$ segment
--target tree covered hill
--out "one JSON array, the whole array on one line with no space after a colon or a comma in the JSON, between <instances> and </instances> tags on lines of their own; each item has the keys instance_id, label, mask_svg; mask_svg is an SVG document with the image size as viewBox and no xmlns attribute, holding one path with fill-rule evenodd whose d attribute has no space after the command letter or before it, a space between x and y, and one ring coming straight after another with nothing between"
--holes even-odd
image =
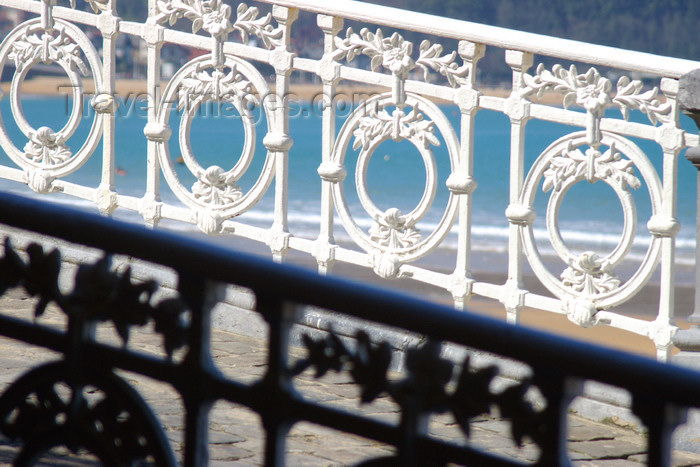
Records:
<instances>
[{"instance_id":1,"label":"tree covered hill","mask_svg":"<svg viewBox=\"0 0 700 467\"><path fill-rule=\"evenodd\" d=\"M700 16L700 0L364 0L369 2L480 23L622 48L700 61L700 29L696 26ZM315 14L302 13L296 23L293 44L294 50L305 56L319 59L322 52L322 34L316 25ZM502 50L489 49L479 65L479 80L489 84L499 84L510 80L510 71L504 63ZM148 0L116 0L119 15L126 19L146 21ZM419 44L426 36L408 31L399 31L405 38ZM269 5L251 1L247 4L257 6L263 14L271 9ZM448 51L456 49L456 41L439 40ZM180 20L174 27L190 31L190 21ZM346 21L345 26L351 26L357 31L364 26L373 26ZM223 0L232 6L233 16L239 2L235 0ZM538 60L550 65L555 62L541 56ZM394 31L390 28L383 27L386 36ZM334 0L328 0L330 6Z\"/></svg>"},{"instance_id":2,"label":"tree covered hill","mask_svg":"<svg viewBox=\"0 0 700 467\"><path fill-rule=\"evenodd\" d=\"M700 1L696 0L374 0L375 3L459 19L570 39L659 54L691 59L700 60L700 30L697 25L700 14Z\"/></svg>"},{"instance_id":3,"label":"tree covered hill","mask_svg":"<svg viewBox=\"0 0 700 467\"><path fill-rule=\"evenodd\" d=\"M623 48L684 58L700 60L700 30L697 25L700 18L700 0L367 0L374 3L475 22ZM117 0L119 13L123 18L144 20L147 13L147 0ZM315 19L310 16L301 18L297 27L315 27ZM267 11L269 6L249 1L250 6L254 4L262 11ZM234 6L233 13L238 2L233 0L224 0ZM328 0L331 6L333 0Z\"/></svg>"}]
</instances>

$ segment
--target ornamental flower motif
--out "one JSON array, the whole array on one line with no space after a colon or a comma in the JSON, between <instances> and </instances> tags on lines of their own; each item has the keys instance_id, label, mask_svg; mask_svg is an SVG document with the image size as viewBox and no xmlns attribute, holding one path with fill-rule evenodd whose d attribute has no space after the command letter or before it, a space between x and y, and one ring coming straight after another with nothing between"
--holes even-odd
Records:
<instances>
[{"instance_id":1,"label":"ornamental flower motif","mask_svg":"<svg viewBox=\"0 0 700 467\"><path fill-rule=\"evenodd\" d=\"M157 23L161 24L167 22L172 26L176 23L178 19L184 17L192 21L192 32L196 33L202 28L214 37L219 37L226 34L234 28L229 21L231 12L230 7L219 0L157 0L156 5L156 14L155 19Z\"/></svg>"},{"instance_id":2,"label":"ornamental flower motif","mask_svg":"<svg viewBox=\"0 0 700 467\"><path fill-rule=\"evenodd\" d=\"M587 250L560 275L564 286L573 290L573 291L586 296L590 296L609 292L618 288L621 282L616 275L607 270L609 266L602 261L596 253Z\"/></svg>"},{"instance_id":3,"label":"ornamental flower motif","mask_svg":"<svg viewBox=\"0 0 700 467\"><path fill-rule=\"evenodd\" d=\"M344 39L340 37L334 37L336 48L332 55L334 60L346 59L348 63L361 54L371 57L370 67L374 72L381 66L390 71L396 76L405 79L409 71L419 67L423 70L423 77L426 82L430 81L429 68L446 77L450 86L455 87L467 83L468 68L466 64L460 68L454 61L457 55L455 51L442 56L443 49L440 44L432 44L426 40L422 41L419 48L421 53L415 62L411 56L413 49L413 43L407 41L396 32L386 39L381 29L377 29L374 33L364 28L357 34L353 32L352 28L348 28Z\"/></svg>"},{"instance_id":4,"label":"ornamental flower motif","mask_svg":"<svg viewBox=\"0 0 700 467\"><path fill-rule=\"evenodd\" d=\"M253 92L251 83L244 79L243 75L239 73L234 64L227 73L218 70L208 71L206 66L200 64L183 78L179 91L178 111L185 109L192 111L201 100L207 98L219 102L224 101L234 103L239 103L244 112L253 105L258 107L259 103Z\"/></svg>"},{"instance_id":5,"label":"ornamental flower motif","mask_svg":"<svg viewBox=\"0 0 700 467\"><path fill-rule=\"evenodd\" d=\"M364 54L371 58L370 68L375 72L380 65L389 70L395 75L403 77L412 69L416 67L414 60L410 56L413 50L413 43L404 40L397 32L388 38L384 37L381 29L377 29L376 33L373 33L366 28L362 28L359 35L353 32L352 28L348 28L345 39L335 37L336 50L333 54L334 59L344 58L350 63L358 54Z\"/></svg>"},{"instance_id":6,"label":"ornamental flower motif","mask_svg":"<svg viewBox=\"0 0 700 467\"><path fill-rule=\"evenodd\" d=\"M283 46L283 29L280 27L274 28L271 22L271 14L269 13L262 17L258 18L259 12L258 7L249 7L244 3L239 3L237 10L237 18L232 27L241 34L242 42L247 44L251 35L254 35L261 39L264 46L269 49L277 47Z\"/></svg>"},{"instance_id":7,"label":"ornamental flower motif","mask_svg":"<svg viewBox=\"0 0 700 467\"><path fill-rule=\"evenodd\" d=\"M584 152L573 146L573 142L569 141L567 148L557 155L551 158L548 169L544 172L543 192L547 192L550 190L559 191L566 181L573 179L581 180L585 179L592 183L599 180L617 185L621 190L638 189L641 185L641 181L635 175L633 162L628 159L623 159L621 153L617 151L614 143L610 145L609 149L603 153L591 147Z\"/></svg>"},{"instance_id":8,"label":"ornamental flower motif","mask_svg":"<svg viewBox=\"0 0 700 467\"><path fill-rule=\"evenodd\" d=\"M554 91L564 95L564 107L566 108L574 103L597 115L612 103L610 96L611 82L607 78L603 78L595 68L591 68L584 74L579 74L574 64L568 70L557 64L550 70L546 70L541 63L537 69L536 75L532 76L528 74L523 75L523 80L527 86L524 90L526 96L536 90L538 99L547 91Z\"/></svg>"},{"instance_id":9,"label":"ornamental flower motif","mask_svg":"<svg viewBox=\"0 0 700 467\"><path fill-rule=\"evenodd\" d=\"M250 35L255 35L260 38L265 47L269 49L283 45L282 35L284 30L280 27L274 28L271 23L271 14L258 18L259 12L257 7L249 7L244 3L240 3L237 8L237 17L234 23L230 22L231 7L220 0L156 0L156 12L155 19L158 24L169 23L172 27L178 19L184 17L192 21L192 32L196 33L202 28L216 38L223 38L231 31L235 29L240 33L243 42L247 43Z\"/></svg>"},{"instance_id":10,"label":"ornamental flower motif","mask_svg":"<svg viewBox=\"0 0 700 467\"><path fill-rule=\"evenodd\" d=\"M242 192L231 175L226 173L220 166L212 166L198 176L199 180L195 182L192 188L192 192L195 198L208 204L215 205L222 205L231 204L242 198Z\"/></svg>"},{"instance_id":11,"label":"ornamental flower motif","mask_svg":"<svg viewBox=\"0 0 700 467\"><path fill-rule=\"evenodd\" d=\"M376 224L369 229L370 239L380 245L392 249L398 249L412 246L419 242L421 238L419 231L413 228L412 224L402 214L400 210L396 208L390 208L381 216L376 219Z\"/></svg>"},{"instance_id":12,"label":"ornamental flower motif","mask_svg":"<svg viewBox=\"0 0 700 467\"><path fill-rule=\"evenodd\" d=\"M27 65L38 60L45 64L57 63L69 70L79 72L84 76L88 76L88 69L81 57L82 55L80 47L67 35L64 29L58 26L55 29L56 36L42 31L41 36L35 33L31 26L27 26L22 37L13 43L8 58L14 61L18 73L22 71Z\"/></svg>"},{"instance_id":13,"label":"ornamental flower motif","mask_svg":"<svg viewBox=\"0 0 700 467\"><path fill-rule=\"evenodd\" d=\"M524 74L523 79L525 86L521 95L526 96L536 93L537 98L541 99L546 91L552 91L564 95L563 106L567 108L574 103L583 107L589 112L601 118L604 110L614 105L618 106L625 120L629 118L629 109L639 110L647 115L652 124L656 125L659 121L666 123L672 121L671 106L669 102L662 103L657 97L658 88L654 88L643 93L644 84L639 80L631 80L626 76L622 76L618 81L615 95L611 97L612 85L610 80L601 76L595 68L591 68L584 74L578 74L576 67L572 65L568 70L557 64L550 70L545 69L543 64L538 65L535 75Z\"/></svg>"},{"instance_id":14,"label":"ornamental flower motif","mask_svg":"<svg viewBox=\"0 0 700 467\"><path fill-rule=\"evenodd\" d=\"M610 98L609 93L612 87L610 80L601 77L595 69L591 68L585 76L584 74L587 85L576 89L576 103L592 113L598 114L608 107L612 102Z\"/></svg>"},{"instance_id":15,"label":"ornamental flower motif","mask_svg":"<svg viewBox=\"0 0 700 467\"><path fill-rule=\"evenodd\" d=\"M25 157L38 164L45 165L56 165L66 161L72 156L70 149L64 144L58 141L57 135L48 127L40 127L37 131L29 134L29 142L24 146Z\"/></svg>"},{"instance_id":16,"label":"ornamental flower motif","mask_svg":"<svg viewBox=\"0 0 700 467\"><path fill-rule=\"evenodd\" d=\"M210 0L202 2L202 9L203 13L202 18L202 25L203 29L215 37L228 33L233 28L229 20L230 14L230 7L227 5L222 5L220 0Z\"/></svg>"},{"instance_id":17,"label":"ornamental flower motif","mask_svg":"<svg viewBox=\"0 0 700 467\"><path fill-rule=\"evenodd\" d=\"M398 33L394 33L389 40L392 47L384 52L382 58L382 65L393 73L398 75L402 75L414 67L414 62L411 56L413 49L413 43L404 40Z\"/></svg>"},{"instance_id":18,"label":"ornamental flower motif","mask_svg":"<svg viewBox=\"0 0 700 467\"><path fill-rule=\"evenodd\" d=\"M363 147L374 141L389 137L396 141L405 140L414 140L416 145L428 149L430 145L439 146L440 142L435 135L434 122L425 119L418 106L414 106L408 114L397 108L390 114L386 110L371 106L367 116L361 118L358 126L353 132L355 139L353 143L353 150Z\"/></svg>"},{"instance_id":19,"label":"ornamental flower motif","mask_svg":"<svg viewBox=\"0 0 700 467\"><path fill-rule=\"evenodd\" d=\"M429 67L446 77L450 86L455 87L463 85L468 85L469 66L465 63L461 68L454 61L457 55L455 51L442 56L443 47L439 44L431 44L428 40L423 40L419 46L420 54L415 64L422 69L424 81L430 82Z\"/></svg>"}]
</instances>

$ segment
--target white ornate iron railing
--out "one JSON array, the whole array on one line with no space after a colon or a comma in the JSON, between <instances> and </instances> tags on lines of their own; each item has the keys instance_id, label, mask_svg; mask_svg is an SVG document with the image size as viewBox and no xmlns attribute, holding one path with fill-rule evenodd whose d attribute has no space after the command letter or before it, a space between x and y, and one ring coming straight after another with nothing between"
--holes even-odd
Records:
<instances>
[{"instance_id":1,"label":"white ornate iron railing","mask_svg":"<svg viewBox=\"0 0 700 467\"><path fill-rule=\"evenodd\" d=\"M564 314L581 326L605 324L652 338L661 361L669 357L674 333L674 239L680 226L676 219L677 163L682 148L699 146L698 136L680 128L677 98L680 77L698 67L700 63L548 37L350 1L262 0L272 5L272 14L260 15L257 9L240 3L233 18L232 7L219 0L149 0L149 17L145 23L120 20L118 0L88 0L94 12L54 5L54 1L0 0L0 5L37 15L13 29L0 45L0 70L16 65L9 97L13 118L27 142L17 147L5 127L0 128L0 145L16 166L0 166L0 177L25 183L38 193L59 192L94 202L103 214L112 214L118 207L139 213L149 226L167 218L194 224L207 233L231 234L266 243L279 262L290 249L313 255L323 274L337 261L368 267L383 278L408 277L449 291L460 308L473 294L501 301L511 322L516 322L524 306ZM474 279L470 271L475 154L474 144L476 112L482 109L503 113L510 119L509 204L505 213L509 225L507 282L497 283ZM289 151L296 135L290 133L289 76L298 70L320 78L323 92L322 141L317 174L305 174L322 180L318 237L296 235L288 226ZM116 37L122 33L144 41L147 49L148 120L144 127L147 144L147 180L144 197L115 191L115 89ZM610 254L573 251L563 239L558 218L564 196L575 185L585 181L609 186L620 199L625 221L620 241ZM367 188L368 164L378 145L391 140L411 142L420 153L426 168L426 186L419 204L407 215L395 208L379 210ZM190 146L190 129L195 112L208 100L236 107L246 136L241 157L232 169L200 165ZM59 131L47 126L33 127L22 114L21 85L29 70L38 63L61 65L73 85L73 109L68 123ZM488 46L505 50L505 61L512 71L512 85L507 98L482 94L476 80L479 62ZM617 277L616 268L627 258L637 236L637 211L632 189L647 188L652 209L646 227L651 238L638 268L626 278ZM533 119L581 127L556 140L530 165L526 164L525 125ZM299 10L315 14L324 38L321 59L294 54L290 43ZM371 96L348 117L337 132L334 100L339 80L385 87L387 91ZM648 321L615 313L615 308L637 294L658 270L661 291L656 319ZM161 47L165 44L176 44L209 52L182 65L161 91ZM548 198L545 217L549 244L565 266L555 270L545 262L534 233L535 198L540 188ZM66 144L82 118L83 78L93 77L96 93L90 104L96 113L85 142L74 154ZM238 186L256 153L255 107L265 116L265 161L256 182L247 190ZM415 263L439 247L454 228L457 244L454 270L446 273ZM102 176L98 187L92 188L62 179L94 157L102 141ZM274 220L268 228L235 219L255 206L268 191L274 193ZM458 41L457 50L445 52L440 44L423 41L418 48L397 33L382 33L386 26ZM447 192L445 211L430 233L422 234L417 226L431 207L438 191ZM631 138L658 142L663 159L660 172ZM373 223L369 229L359 222L346 199L346 186L356 189L360 204ZM550 295L527 291L522 283L525 258ZM169 147L178 144L185 167L197 180L190 188L178 176ZM444 184L436 176L434 147L444 143L450 169ZM583 63L577 68L534 66L534 54ZM457 104L460 128L455 128L434 99ZM353 247L338 245L334 239L334 216L351 237ZM101 59L82 28L96 29L103 35ZM546 91L562 95L564 109L537 101ZM161 174L180 202L166 203L160 197ZM372 29L342 31L344 19L372 23ZM256 66L263 63L274 68L274 93ZM592 66L613 67L620 77L616 86ZM353 179L347 178L349 147L359 151ZM176 144L170 119L174 106L182 113ZM626 75L640 72L659 85L660 91ZM627 121L630 110L646 113L647 122ZM172 29L176 22L191 22L192 33ZM370 58L370 70L355 65L360 54ZM604 111L618 107L623 118L613 118ZM429 78L440 75L445 82L431 83ZM234 30L244 42L234 41Z\"/></svg>"}]
</instances>

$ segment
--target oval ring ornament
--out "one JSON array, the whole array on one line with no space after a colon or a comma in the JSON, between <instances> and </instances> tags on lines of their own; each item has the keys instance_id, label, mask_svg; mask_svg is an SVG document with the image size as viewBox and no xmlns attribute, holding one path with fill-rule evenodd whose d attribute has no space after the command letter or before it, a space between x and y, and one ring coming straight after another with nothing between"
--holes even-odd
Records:
<instances>
[{"instance_id":1,"label":"oval ring ornament","mask_svg":"<svg viewBox=\"0 0 700 467\"><path fill-rule=\"evenodd\" d=\"M157 116L157 128L149 130L148 135L156 144L159 159L166 181L180 201L194 211L206 210L218 218L230 218L243 213L259 201L269 186L274 175L274 159L271 155L272 149L268 150L261 174L253 186L247 193L243 193L236 183L249 167L255 154L256 139L255 118L248 105L260 105L261 98L269 133L274 126L274 99L264 79L252 65L231 55L225 55L223 67L215 68L211 53L190 61L176 73L165 88ZM189 134L194 115L201 105L207 101L227 102L233 105L241 117L245 135L244 146L240 157L232 169L226 170L217 166L205 168L199 164L192 150ZM184 163L197 180L190 190L180 182L170 156L168 140L170 133L168 123L173 101L178 103L178 109L183 111L179 129L179 144Z\"/></svg>"},{"instance_id":2,"label":"oval ring ornament","mask_svg":"<svg viewBox=\"0 0 700 467\"><path fill-rule=\"evenodd\" d=\"M458 202L451 191L444 214L435 230L423 239L414 225L426 215L433 203L437 189L437 170L434 156L430 145L440 145L439 141L434 134L434 125L440 131L447 146L452 172L457 172L459 165L459 143L454 130L445 116L431 101L407 92L405 106L413 109L409 113L404 112L404 106L396 106L390 114L385 108L395 105L390 92L372 97L366 101L364 106L355 110L345 122L339 133L330 162L322 165L319 172L324 179L333 182L333 198L342 224L355 243L371 255L375 272L385 278L398 277L401 264L419 259L429 253L446 237L456 217ZM381 143L389 140L410 142L418 149L426 169L426 185L420 202L410 213L404 214L394 207L382 212L370 198L367 188L367 169L373 153ZM354 135L354 149L361 148L355 173L355 184L362 208L375 220L375 225L367 232L363 231L354 220L347 205L343 188L345 155ZM335 168L335 173L329 173L330 168Z\"/></svg>"},{"instance_id":3,"label":"oval ring ornament","mask_svg":"<svg viewBox=\"0 0 700 467\"><path fill-rule=\"evenodd\" d=\"M593 302L600 309L610 308L626 301L645 284L653 273L660 256L660 239L653 234L645 256L632 277L622 284L612 272L613 268L624 260L633 245L637 226L636 204L630 190L638 188L642 185L633 173L632 167L636 167L642 175L650 195L653 217L657 214L661 206L662 194L661 184L656 171L644 153L631 141L613 133L603 132L600 145L609 148L604 153L588 145L586 132L577 132L565 136L552 143L536 160L526 178L520 200L520 207L527 210L534 210L534 202L540 182L544 177L543 191L552 191L547 206L546 225L551 244L557 255L569 266L558 279L547 269L537 249L532 222L525 223L521 231L525 253L537 277L555 296L563 300L584 298ZM622 235L614 250L602 258L590 251L577 255L566 246L558 226L558 216L562 201L570 188L582 181L596 182L601 181L613 189L622 204L624 223ZM578 150L583 146L589 147L586 151Z\"/></svg>"},{"instance_id":4,"label":"oval ring ornament","mask_svg":"<svg viewBox=\"0 0 700 467\"><path fill-rule=\"evenodd\" d=\"M78 151L74 155L66 144L77 129L82 119L84 97L82 76L92 75L97 93L101 95L103 90L101 61L91 42L79 28L62 20L56 19L52 31L47 31L42 27L41 18L36 18L25 22L17 26L0 45L0 74L9 60L14 60L16 69L12 79L10 95L12 112L17 125L28 141L23 149L16 147L9 135L0 115L0 144L13 161L28 173L28 184L37 191L49 191L52 180L69 174L80 168L93 153L101 138L103 121L99 111L95 113L88 136ZM70 116L63 128L57 131L46 126L36 129L26 120L21 101L21 86L31 68L38 63L59 65L65 72L71 82L73 105ZM88 61L87 67L80 56L81 51Z\"/></svg>"}]
</instances>

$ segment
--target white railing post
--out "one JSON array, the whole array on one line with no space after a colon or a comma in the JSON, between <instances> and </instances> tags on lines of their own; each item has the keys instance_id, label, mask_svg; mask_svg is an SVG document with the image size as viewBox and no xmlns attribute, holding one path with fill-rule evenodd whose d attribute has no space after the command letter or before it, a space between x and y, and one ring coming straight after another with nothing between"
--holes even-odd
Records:
<instances>
[{"instance_id":1,"label":"white railing post","mask_svg":"<svg viewBox=\"0 0 700 467\"><path fill-rule=\"evenodd\" d=\"M344 176L345 172L342 167L338 167L331 161L336 131L335 121L336 117L334 100L336 87L340 74L340 66L332 57L335 47L334 39L343 26L343 19L326 15L318 15L317 23L324 33L324 54L319 64L319 75L323 82L322 107L322 162L318 169L318 173L322 180L320 229L314 254L320 274L327 274L331 269L335 260L335 251L336 247L333 235L334 217L334 207L332 194L333 182Z\"/></svg>"},{"instance_id":2,"label":"white railing post","mask_svg":"<svg viewBox=\"0 0 700 467\"><path fill-rule=\"evenodd\" d=\"M118 205L114 184L115 166L115 119L116 103L115 99L116 87L116 39L119 34L119 23L120 19L117 15L115 0L111 0L103 6L104 9L98 18L97 25L103 37L103 56L102 83L103 89L97 89L96 82L95 94L91 103L96 113L101 115L103 122L103 147L102 178L97 190L95 201L101 213L111 215Z\"/></svg>"},{"instance_id":3,"label":"white railing post","mask_svg":"<svg viewBox=\"0 0 700 467\"><path fill-rule=\"evenodd\" d=\"M474 125L476 113L479 109L479 98L482 94L475 89L477 64L484 55L485 51L485 45L460 40L458 51L468 70L468 78L460 83L460 87L455 92L455 102L458 106L461 114L460 159L459 173L452 174L447 181L447 186L454 194L459 196L459 213L457 259L452 281L451 293L457 309L464 309L465 304L471 296L473 280L471 276L471 232L472 194L477 186L477 181L473 178L474 156Z\"/></svg>"},{"instance_id":4,"label":"white railing post","mask_svg":"<svg viewBox=\"0 0 700 467\"><path fill-rule=\"evenodd\" d=\"M526 225L534 221L534 215L531 211L523 212L519 205L524 176L525 140L525 127L529 118L530 103L520 94L523 87L523 75L533 65L533 54L512 50L506 50L506 61L513 71L511 96L504 102L504 110L510 119L511 125L510 160L510 198L506 214L509 221L508 278L501 292L500 302L506 307L508 322L516 324L519 320L519 315L523 308L525 291L522 284L523 262L523 249L520 230L522 225Z\"/></svg>"},{"instance_id":5,"label":"white railing post","mask_svg":"<svg viewBox=\"0 0 700 467\"><path fill-rule=\"evenodd\" d=\"M275 196L274 221L267 242L272 252L274 261L281 262L289 248L288 215L288 155L293 141L289 134L289 81L292 70L292 63L295 56L290 49L291 28L298 15L298 10L277 5L273 7L273 16L282 30L282 40L270 53L270 62L275 69L276 77L276 93L275 119L272 131L264 138L263 142L269 151L275 153Z\"/></svg>"},{"instance_id":6,"label":"white railing post","mask_svg":"<svg viewBox=\"0 0 700 467\"><path fill-rule=\"evenodd\" d=\"M656 139L663 150L663 197L661 213L654 216L650 219L647 225L652 235L661 238L661 267L659 309L656 319L649 329L649 336L654 341L657 351L657 359L661 361L667 361L670 357L673 345L672 338L677 329L674 323L675 258L675 236L680 229L680 225L676 218L677 191L678 181L678 156L684 145L683 132L678 126L678 108L676 98L678 91L678 81L664 78L661 83L661 89L667 98L667 104L671 104L671 118L656 129Z\"/></svg>"},{"instance_id":7,"label":"white railing post","mask_svg":"<svg viewBox=\"0 0 700 467\"><path fill-rule=\"evenodd\" d=\"M147 145L147 181L146 192L141 201L140 212L147 226L153 227L159 223L161 217L160 186L160 166L157 153L157 146L159 142L168 141L171 131L168 127L157 123L157 114L160 103L160 82L161 78L160 67L160 52L164 38L164 27L158 24L155 18L157 13L156 0L149 0L149 18L143 26L143 37L147 46L147 83L148 105L148 122L144 129L144 133L148 140Z\"/></svg>"}]
</instances>

